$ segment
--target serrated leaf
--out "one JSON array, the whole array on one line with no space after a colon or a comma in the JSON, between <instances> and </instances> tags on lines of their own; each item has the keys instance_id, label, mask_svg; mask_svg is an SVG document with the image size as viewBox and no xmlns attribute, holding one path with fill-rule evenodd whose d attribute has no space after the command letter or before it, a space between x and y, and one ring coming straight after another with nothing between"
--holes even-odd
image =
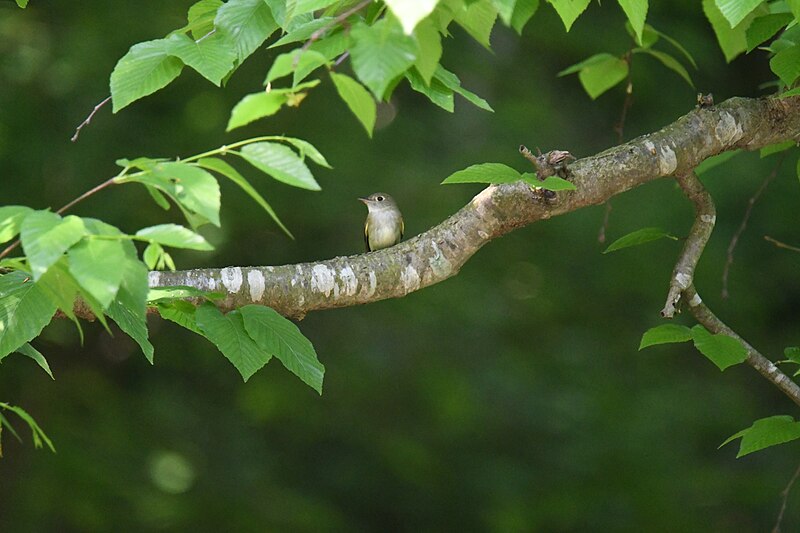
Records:
<instances>
[{"instance_id":1,"label":"serrated leaf","mask_svg":"<svg viewBox=\"0 0 800 533\"><path fill-rule=\"evenodd\" d=\"M274 91L266 92L262 91L257 93L247 95L235 105L232 111L226 130L227 131L243 126L258 119L275 114L283 105L287 103L288 97L287 93L280 91Z\"/></svg>"},{"instance_id":2,"label":"serrated leaf","mask_svg":"<svg viewBox=\"0 0 800 533\"><path fill-rule=\"evenodd\" d=\"M128 258L121 267L123 271L123 278L116 296L107 311L108 316L129 336L139 345L148 361L153 365L154 359L154 349L148 338L148 332L146 318L146 304L148 293L148 270L139 262Z\"/></svg>"},{"instance_id":3,"label":"serrated leaf","mask_svg":"<svg viewBox=\"0 0 800 533\"><path fill-rule=\"evenodd\" d=\"M371 26L361 23L357 24L351 31L353 43L350 49L353 69L360 80L370 89L377 99L382 99L393 80L414 64L417 58L418 46L413 38L404 34L400 25L391 19L383 18Z\"/></svg>"},{"instance_id":4,"label":"serrated leaf","mask_svg":"<svg viewBox=\"0 0 800 533\"><path fill-rule=\"evenodd\" d=\"M280 360L286 368L296 375L305 383L321 394L325 367L319 362L316 353L312 344L300 331L294 323L279 314L271 308L257 305L247 305L240 309L243 318L246 331L261 349Z\"/></svg>"},{"instance_id":5,"label":"serrated leaf","mask_svg":"<svg viewBox=\"0 0 800 533\"><path fill-rule=\"evenodd\" d=\"M781 80L786 86L791 86L800 76L800 45L795 45L779 51L770 59L770 68Z\"/></svg>"},{"instance_id":6,"label":"serrated leaf","mask_svg":"<svg viewBox=\"0 0 800 533\"><path fill-rule=\"evenodd\" d=\"M111 239L102 239L89 237L84 239L68 251L69 271L81 287L85 291L97 300L103 309L107 308L115 297L122 281L123 271L121 267L126 259L122 244L119 240Z\"/></svg>"},{"instance_id":7,"label":"serrated leaf","mask_svg":"<svg viewBox=\"0 0 800 533\"><path fill-rule=\"evenodd\" d=\"M490 41L491 33L499 13L490 0L479 0L466 6L466 9L457 12L454 20L469 34L479 43L486 48L490 50Z\"/></svg>"},{"instance_id":8,"label":"serrated leaf","mask_svg":"<svg viewBox=\"0 0 800 533\"><path fill-rule=\"evenodd\" d=\"M524 27L537 10L539 5L539 0L517 0L514 9L511 20L511 26L520 36Z\"/></svg>"},{"instance_id":9,"label":"serrated leaf","mask_svg":"<svg viewBox=\"0 0 800 533\"><path fill-rule=\"evenodd\" d=\"M609 245L603 252L604 254L626 248L643 244L664 238L675 240L678 238L670 234L659 228L653 227L646 227L630 233L618 239Z\"/></svg>"},{"instance_id":10,"label":"serrated leaf","mask_svg":"<svg viewBox=\"0 0 800 533\"><path fill-rule=\"evenodd\" d=\"M676 324L663 324L650 329L643 334L638 350L651 346L661 344L685 342L692 339L692 332L688 327Z\"/></svg>"},{"instance_id":11,"label":"serrated leaf","mask_svg":"<svg viewBox=\"0 0 800 533\"><path fill-rule=\"evenodd\" d=\"M232 43L236 51L239 64L250 55L279 27L273 16L269 6L262 0L228 0L218 11L214 23L221 35Z\"/></svg>"},{"instance_id":12,"label":"serrated leaf","mask_svg":"<svg viewBox=\"0 0 800 533\"><path fill-rule=\"evenodd\" d=\"M260 142L244 146L239 153L248 163L279 181L295 187L316 191L321 189L303 160L291 149L281 144L269 142Z\"/></svg>"},{"instance_id":13,"label":"serrated leaf","mask_svg":"<svg viewBox=\"0 0 800 533\"><path fill-rule=\"evenodd\" d=\"M34 210L26 206L11 205L0 207L0 243L4 243L9 241L16 237L19 233L23 219Z\"/></svg>"},{"instance_id":14,"label":"serrated leaf","mask_svg":"<svg viewBox=\"0 0 800 533\"><path fill-rule=\"evenodd\" d=\"M290 238L294 238L292 234L279 218L271 206L253 186L234 168L226 162L217 158L203 158L198 161L198 165L210 170L217 172L230 180L241 188L265 210L276 223Z\"/></svg>"},{"instance_id":15,"label":"serrated leaf","mask_svg":"<svg viewBox=\"0 0 800 533\"><path fill-rule=\"evenodd\" d=\"M438 65L434 77L438 80L447 88L460 95L475 106L490 112L495 112L487 101L462 87L460 80L457 76L440 65Z\"/></svg>"},{"instance_id":16,"label":"serrated leaf","mask_svg":"<svg viewBox=\"0 0 800 533\"><path fill-rule=\"evenodd\" d=\"M48 211L36 211L27 215L24 219L21 226L21 240L23 249L28 259L34 280L38 280L47 270L53 264L59 260L68 249L79 241L87 232L83 222L79 217L70 215L62 219L59 215Z\"/></svg>"},{"instance_id":17,"label":"serrated leaf","mask_svg":"<svg viewBox=\"0 0 800 533\"><path fill-rule=\"evenodd\" d=\"M198 39L204 36L214 29L214 21L217 11L224 3L220 0L199 0L188 9L187 18L188 26L194 38Z\"/></svg>"},{"instance_id":18,"label":"serrated leaf","mask_svg":"<svg viewBox=\"0 0 800 533\"><path fill-rule=\"evenodd\" d=\"M441 58L442 52L441 35L431 19L426 19L418 24L414 33L419 46L419 53L414 66L424 81L426 85L430 85L432 79Z\"/></svg>"},{"instance_id":19,"label":"serrated leaf","mask_svg":"<svg viewBox=\"0 0 800 533\"><path fill-rule=\"evenodd\" d=\"M521 176L519 172L506 165L498 163L484 163L471 166L463 170L453 173L444 180L441 184L464 183L482 183L493 184L508 183L520 180Z\"/></svg>"},{"instance_id":20,"label":"serrated leaf","mask_svg":"<svg viewBox=\"0 0 800 533\"><path fill-rule=\"evenodd\" d=\"M794 19L793 15L786 13L775 13L755 18L746 31L747 52L750 52L761 44L774 36L778 31L789 23Z\"/></svg>"},{"instance_id":21,"label":"serrated leaf","mask_svg":"<svg viewBox=\"0 0 800 533\"><path fill-rule=\"evenodd\" d=\"M26 343L16 349L15 351L28 357L35 361L52 379L55 379L53 374L45 357L29 343Z\"/></svg>"},{"instance_id":22,"label":"serrated leaf","mask_svg":"<svg viewBox=\"0 0 800 533\"><path fill-rule=\"evenodd\" d=\"M81 293L79 284L69 272L66 258L62 258L51 266L48 270L36 283L53 303L57 305L58 309L66 315L76 326L83 342L83 332L79 321L74 312L74 304L76 297Z\"/></svg>"},{"instance_id":23,"label":"serrated leaf","mask_svg":"<svg viewBox=\"0 0 800 533\"><path fill-rule=\"evenodd\" d=\"M50 321L56 311L56 307L38 286L24 272L12 272L0 277L0 359L20 346L36 337Z\"/></svg>"},{"instance_id":24,"label":"serrated leaf","mask_svg":"<svg viewBox=\"0 0 800 533\"><path fill-rule=\"evenodd\" d=\"M727 62L730 63L733 59L746 50L747 46L746 33L746 29L749 22L746 20L732 28L727 20L720 11L713 0L703 0L702 4L703 10L711 25L717 37L718 42Z\"/></svg>"},{"instance_id":25,"label":"serrated leaf","mask_svg":"<svg viewBox=\"0 0 800 533\"><path fill-rule=\"evenodd\" d=\"M319 52L312 50L307 50L300 49L279 55L272 64L265 80L265 84L268 84L275 80L293 73L293 82L292 86L295 87L312 72L316 69L328 63L328 59Z\"/></svg>"},{"instance_id":26,"label":"serrated leaf","mask_svg":"<svg viewBox=\"0 0 800 533\"><path fill-rule=\"evenodd\" d=\"M194 305L188 302L178 300L167 303L158 303L157 307L162 318L169 320L199 335L204 335L202 331L197 326L195 317L196 309Z\"/></svg>"},{"instance_id":27,"label":"serrated leaf","mask_svg":"<svg viewBox=\"0 0 800 533\"><path fill-rule=\"evenodd\" d=\"M113 112L117 112L136 100L153 93L167 85L179 75L183 67L183 61L169 54L169 46L166 39L158 39L133 45L127 54L118 61L111 75L110 84Z\"/></svg>"},{"instance_id":28,"label":"serrated leaf","mask_svg":"<svg viewBox=\"0 0 800 533\"><path fill-rule=\"evenodd\" d=\"M237 56L233 45L220 34L216 33L197 42L184 34L174 34L166 39L166 49L169 54L178 58L185 64L191 67L204 77L216 85L220 85L222 79L232 70Z\"/></svg>"},{"instance_id":29,"label":"serrated leaf","mask_svg":"<svg viewBox=\"0 0 800 533\"><path fill-rule=\"evenodd\" d=\"M736 26L741 22L763 2L763 0L715 0L716 6L732 28Z\"/></svg>"},{"instance_id":30,"label":"serrated leaf","mask_svg":"<svg viewBox=\"0 0 800 533\"><path fill-rule=\"evenodd\" d=\"M733 435L724 441L719 448L738 438L742 438L736 458L776 445L792 441L800 438L800 422L795 422L791 416L785 415L778 415L757 420L749 427Z\"/></svg>"},{"instance_id":31,"label":"serrated leaf","mask_svg":"<svg viewBox=\"0 0 800 533\"><path fill-rule=\"evenodd\" d=\"M741 153L740 149L733 150L724 152L706 159L695 168L695 172L698 176L717 166L721 165L735 156Z\"/></svg>"},{"instance_id":32,"label":"serrated leaf","mask_svg":"<svg viewBox=\"0 0 800 533\"><path fill-rule=\"evenodd\" d=\"M724 334L712 334L700 325L696 325L691 330L695 347L722 371L729 367L740 363L747 359L747 351L740 341L734 338Z\"/></svg>"},{"instance_id":33,"label":"serrated leaf","mask_svg":"<svg viewBox=\"0 0 800 533\"><path fill-rule=\"evenodd\" d=\"M644 28L649 5L648 0L618 0L619 4L625 13L635 33L637 44L642 45L642 41Z\"/></svg>"},{"instance_id":34,"label":"serrated leaf","mask_svg":"<svg viewBox=\"0 0 800 533\"><path fill-rule=\"evenodd\" d=\"M576 19L585 11L591 0L547 0L554 7L565 26L566 31L569 32Z\"/></svg>"},{"instance_id":35,"label":"serrated leaf","mask_svg":"<svg viewBox=\"0 0 800 533\"><path fill-rule=\"evenodd\" d=\"M648 48L639 48L632 50L636 53L643 53L651 56L659 60L666 67L675 72L685 80L690 87L694 88L694 85L690 75L683 65L678 62L675 58L668 54L660 51Z\"/></svg>"},{"instance_id":36,"label":"serrated leaf","mask_svg":"<svg viewBox=\"0 0 800 533\"><path fill-rule=\"evenodd\" d=\"M250 336L244 327L244 320L240 311L232 311L224 316L213 304L205 303L197 308L195 315L196 323L202 334L218 347L223 354L241 374L245 382L270 360L272 356L260 347Z\"/></svg>"},{"instance_id":37,"label":"serrated leaf","mask_svg":"<svg viewBox=\"0 0 800 533\"><path fill-rule=\"evenodd\" d=\"M156 242L162 245L172 247L206 251L214 248L200 235L182 226L175 224L162 224L142 229L136 232L136 236L151 242Z\"/></svg>"},{"instance_id":38,"label":"serrated leaf","mask_svg":"<svg viewBox=\"0 0 800 533\"><path fill-rule=\"evenodd\" d=\"M430 14L436 6L439 0L385 0L385 3L394 15L400 22L405 33L410 35L412 33L419 22Z\"/></svg>"},{"instance_id":39,"label":"serrated leaf","mask_svg":"<svg viewBox=\"0 0 800 533\"><path fill-rule=\"evenodd\" d=\"M595 99L605 92L626 79L629 69L628 63L622 59L611 56L607 58L603 61L599 61L583 68L578 73L579 79L584 89L591 98Z\"/></svg>"},{"instance_id":40,"label":"serrated leaf","mask_svg":"<svg viewBox=\"0 0 800 533\"><path fill-rule=\"evenodd\" d=\"M355 80L346 75L336 73L331 71L330 75L338 94L352 112L367 131L369 137L372 137L373 130L376 118L376 105L375 101L368 91L359 83Z\"/></svg>"},{"instance_id":41,"label":"serrated leaf","mask_svg":"<svg viewBox=\"0 0 800 533\"><path fill-rule=\"evenodd\" d=\"M301 15L302 15L326 8L340 0L287 0L286 5L287 12L295 17Z\"/></svg>"},{"instance_id":42,"label":"serrated leaf","mask_svg":"<svg viewBox=\"0 0 800 533\"><path fill-rule=\"evenodd\" d=\"M405 76L413 90L425 95L431 102L445 110L452 113L454 110L454 95L453 91L445 86L442 82L435 78L428 85L415 67L406 71Z\"/></svg>"}]
</instances>

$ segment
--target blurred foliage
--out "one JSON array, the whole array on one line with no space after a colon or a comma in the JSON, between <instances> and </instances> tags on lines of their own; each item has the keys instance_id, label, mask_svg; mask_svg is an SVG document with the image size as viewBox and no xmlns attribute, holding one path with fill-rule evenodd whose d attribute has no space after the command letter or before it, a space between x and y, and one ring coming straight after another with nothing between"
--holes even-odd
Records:
<instances>
[{"instance_id":1,"label":"blurred foliage","mask_svg":"<svg viewBox=\"0 0 800 533\"><path fill-rule=\"evenodd\" d=\"M586 531L763 531L773 526L780 495L800 459L797 442L735 460L735 447L716 448L725 438L758 418L791 411L790 403L745 366L721 373L686 343L637 351L642 332L656 324L679 243L665 240L604 256L596 237L604 212L599 206L533 225L488 245L453 279L399 300L309 315L301 324L328 370L323 397L275 365L245 383L212 345L164 321L152 321L155 366L150 366L127 337L89 325L83 347L69 321L55 321L37 344L59 379L54 382L26 357L6 358L0 373L0 399L26 407L55 442L57 455L6 438L0 467L0 531L215 530L249 531L390 530ZM0 7L0 203L55 207L116 173L114 161L121 157L187 155L255 134L301 135L320 148L335 169L316 173L323 192L306 192L265 180L256 184L297 238L290 241L246 195L229 184L223 184L222 229L203 229L215 252L175 252L178 268L300 262L359 252L364 211L355 198L379 190L389 190L404 211L408 236L419 233L453 213L479 190L479 186L440 187L443 177L477 162L500 161L522 172L530 170L516 151L520 143L587 156L614 144L625 88L618 86L591 103L574 78L556 78L557 72L601 50L620 54L631 46L621 10L593 4L567 35L554 10L544 4L521 38L499 26L492 37L493 54L459 33L445 44L444 61L469 89L489 100L494 115L457 101L455 115L440 110L406 87L380 108L372 141L326 83L314 90L300 107L225 134L229 110L244 95L260 88L271 51L259 50L223 91L189 72L166 89L114 115L101 110L76 144L69 141L75 127L108 92L108 75L131 44L166 34L183 23L187 4L172 2L105 2L79 8L63 3L32 2L25 11L6 1ZM764 234L795 244L799 241L795 215L800 195L792 162L786 162L759 202L737 250L727 302L718 297L726 248L753 193L781 156L742 155L703 174L718 207L718 226L697 272L697 286L710 306L752 343L776 358L797 339L800 256L763 241ZM687 0L652 4L647 22L679 40L698 60L694 83L720 101L732 95L760 95L759 84L770 77L766 56L754 54L726 64L699 6ZM696 92L653 60L632 66L634 100L625 129L626 139L659 128L694 107ZM661 180L614 199L608 232L610 241L646 225L684 236L691 224L691 208L671 181ZM128 231L165 220L144 191L108 189L74 209L77 215L99 217ZM799 490L791 494L784 528L800 528Z\"/></svg>"}]
</instances>

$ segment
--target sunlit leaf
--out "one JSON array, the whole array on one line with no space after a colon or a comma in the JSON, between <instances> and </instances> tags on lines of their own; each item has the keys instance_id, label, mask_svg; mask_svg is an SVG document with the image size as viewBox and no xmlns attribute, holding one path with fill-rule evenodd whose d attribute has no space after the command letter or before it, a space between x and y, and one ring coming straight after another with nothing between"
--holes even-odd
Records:
<instances>
[{"instance_id":1,"label":"sunlit leaf","mask_svg":"<svg viewBox=\"0 0 800 533\"><path fill-rule=\"evenodd\" d=\"M792 441L800 438L800 422L795 422L791 416L785 415L778 415L757 420L750 427L738 432L727 439L719 446L720 448L738 438L742 438L736 458L776 445Z\"/></svg>"},{"instance_id":2,"label":"sunlit leaf","mask_svg":"<svg viewBox=\"0 0 800 533\"><path fill-rule=\"evenodd\" d=\"M374 99L366 89L359 83L355 80L344 74L339 74L331 71L330 76L340 97L364 127L371 138L376 118L376 104Z\"/></svg>"},{"instance_id":3,"label":"sunlit leaf","mask_svg":"<svg viewBox=\"0 0 800 533\"><path fill-rule=\"evenodd\" d=\"M183 62L169 53L169 46L166 39L158 39L133 45L127 54L118 61L111 75L110 83L113 110L114 114L136 100L153 93L167 85L179 75L183 67Z\"/></svg>"},{"instance_id":4,"label":"sunlit leaf","mask_svg":"<svg viewBox=\"0 0 800 533\"><path fill-rule=\"evenodd\" d=\"M0 243L4 243L9 241L16 237L19 233L23 219L30 213L34 211L30 208L25 206L12 205L0 207Z\"/></svg>"},{"instance_id":5,"label":"sunlit leaf","mask_svg":"<svg viewBox=\"0 0 800 533\"><path fill-rule=\"evenodd\" d=\"M571 27L577 18L585 11L591 0L548 0L549 3L552 4L565 26L567 33L571 28Z\"/></svg>"},{"instance_id":6,"label":"sunlit leaf","mask_svg":"<svg viewBox=\"0 0 800 533\"><path fill-rule=\"evenodd\" d=\"M317 190L321 189L303 160L292 150L285 145L269 142L259 142L244 146L240 153L243 158L255 167L276 179L293 186L309 190Z\"/></svg>"},{"instance_id":7,"label":"sunlit leaf","mask_svg":"<svg viewBox=\"0 0 800 533\"><path fill-rule=\"evenodd\" d=\"M637 43L642 45L642 38L649 5L648 0L618 0L619 4L627 16L637 38Z\"/></svg>"},{"instance_id":8,"label":"sunlit leaf","mask_svg":"<svg viewBox=\"0 0 800 533\"><path fill-rule=\"evenodd\" d=\"M732 28L736 26L741 22L764 1L762 0L715 0L716 6Z\"/></svg>"},{"instance_id":9,"label":"sunlit leaf","mask_svg":"<svg viewBox=\"0 0 800 533\"><path fill-rule=\"evenodd\" d=\"M498 163L483 163L470 166L463 170L455 172L449 176L442 182L443 184L462 183L482 183L493 184L508 183L520 180L521 176L519 172L506 165Z\"/></svg>"},{"instance_id":10,"label":"sunlit leaf","mask_svg":"<svg viewBox=\"0 0 800 533\"><path fill-rule=\"evenodd\" d=\"M5 275L0 276L0 359L20 346L36 337L49 322L56 311L56 306L38 286L25 274L21 272L12 272Z\"/></svg>"},{"instance_id":11,"label":"sunlit leaf","mask_svg":"<svg viewBox=\"0 0 800 533\"><path fill-rule=\"evenodd\" d=\"M351 32L353 44L350 50L352 58L353 69L358 77L373 93L377 99L381 99L394 79L414 64L417 57L418 47L416 40L409 36L404 34L402 28L395 20L383 18L371 26L361 23L355 26Z\"/></svg>"},{"instance_id":12,"label":"sunlit leaf","mask_svg":"<svg viewBox=\"0 0 800 533\"><path fill-rule=\"evenodd\" d=\"M278 27L269 7L263 0L229 0L218 10L215 20L215 26L223 37L231 42L234 46L240 63L257 49Z\"/></svg>"},{"instance_id":13,"label":"sunlit leaf","mask_svg":"<svg viewBox=\"0 0 800 533\"><path fill-rule=\"evenodd\" d=\"M215 33L198 42L183 34L175 34L166 39L166 48L168 53L178 58L184 63L192 68L214 84L219 86L222 80L231 70L237 57L236 52L230 41L224 39L221 34Z\"/></svg>"},{"instance_id":14,"label":"sunlit leaf","mask_svg":"<svg viewBox=\"0 0 800 533\"><path fill-rule=\"evenodd\" d=\"M78 217L70 215L62 219L60 215L47 211L36 211L27 215L24 219L21 226L21 238L23 249L28 259L34 279L38 280L47 270L50 266L59 260L68 249L79 241L87 232L83 221Z\"/></svg>"}]
</instances>

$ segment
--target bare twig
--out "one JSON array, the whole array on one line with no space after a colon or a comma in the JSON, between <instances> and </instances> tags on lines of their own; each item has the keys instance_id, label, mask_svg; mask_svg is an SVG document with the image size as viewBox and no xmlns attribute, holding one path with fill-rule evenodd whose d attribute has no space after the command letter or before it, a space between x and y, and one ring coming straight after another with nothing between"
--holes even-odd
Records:
<instances>
[{"instance_id":1,"label":"bare twig","mask_svg":"<svg viewBox=\"0 0 800 533\"><path fill-rule=\"evenodd\" d=\"M694 283L694 271L713 230L716 218L716 213L713 199L697 177L693 170L676 178L683 192L695 206L695 218L671 277L669 290L665 305L661 312L661 316L665 318L672 318L677 310L676 306L684 290Z\"/></svg>"},{"instance_id":2,"label":"bare twig","mask_svg":"<svg viewBox=\"0 0 800 533\"><path fill-rule=\"evenodd\" d=\"M83 122L77 127L75 132L71 139L72 142L76 142L79 136L82 129L90 123L96 113L113 98L109 96L101 102L95 106L91 112Z\"/></svg>"},{"instance_id":3,"label":"bare twig","mask_svg":"<svg viewBox=\"0 0 800 533\"><path fill-rule=\"evenodd\" d=\"M784 243L773 238L765 235L764 239L774 244L776 247L786 249L797 252L800 252L800 247L797 247Z\"/></svg>"},{"instance_id":4,"label":"bare twig","mask_svg":"<svg viewBox=\"0 0 800 533\"><path fill-rule=\"evenodd\" d=\"M729 296L728 285L729 272L734 260L733 255L739 240L746 228L754 206L757 201L769 184L776 176L782 164L786 157L784 153L770 174L764 179L759 187L750 199L739 227L732 237L727 250L726 260L723 271L722 278L722 298L726 300Z\"/></svg>"},{"instance_id":5,"label":"bare twig","mask_svg":"<svg viewBox=\"0 0 800 533\"><path fill-rule=\"evenodd\" d=\"M772 533L780 533L781 529L781 525L787 505L788 496L794 484L800 475L800 465L798 467L789 481L787 485L781 493L781 507L775 525L772 530Z\"/></svg>"}]
</instances>

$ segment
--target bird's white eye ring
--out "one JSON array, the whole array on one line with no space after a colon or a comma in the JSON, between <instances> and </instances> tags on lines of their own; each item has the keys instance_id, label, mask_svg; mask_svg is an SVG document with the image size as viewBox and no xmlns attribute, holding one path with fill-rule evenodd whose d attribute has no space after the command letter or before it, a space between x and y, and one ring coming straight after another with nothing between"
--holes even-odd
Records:
<instances>
[{"instance_id":1,"label":"bird's white eye ring","mask_svg":"<svg viewBox=\"0 0 800 533\"><path fill-rule=\"evenodd\" d=\"M380 202L384 201L384 197L382 196L378 196L377 195L376 200Z\"/></svg>"}]
</instances>

